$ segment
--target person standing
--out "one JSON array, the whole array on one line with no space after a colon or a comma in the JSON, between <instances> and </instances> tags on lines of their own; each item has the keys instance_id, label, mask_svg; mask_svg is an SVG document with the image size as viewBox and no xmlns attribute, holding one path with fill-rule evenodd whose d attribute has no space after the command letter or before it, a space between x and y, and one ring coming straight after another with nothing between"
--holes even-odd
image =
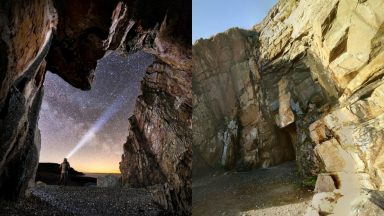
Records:
<instances>
[{"instance_id":1,"label":"person standing","mask_svg":"<svg viewBox=\"0 0 384 216\"><path fill-rule=\"evenodd\" d=\"M60 165L59 169L61 170L61 174L59 184L61 185L65 185L65 187L68 183L68 177L70 166L70 165L66 158L64 158L64 160Z\"/></svg>"}]
</instances>

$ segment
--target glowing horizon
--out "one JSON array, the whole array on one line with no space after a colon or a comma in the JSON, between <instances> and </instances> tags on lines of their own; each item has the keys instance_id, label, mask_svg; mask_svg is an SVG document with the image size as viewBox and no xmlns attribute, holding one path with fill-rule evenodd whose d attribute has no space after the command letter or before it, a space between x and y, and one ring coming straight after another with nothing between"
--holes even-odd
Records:
<instances>
[{"instance_id":1,"label":"glowing horizon","mask_svg":"<svg viewBox=\"0 0 384 216\"><path fill-rule=\"evenodd\" d=\"M101 173L120 174L121 174L120 170L118 169L112 169L107 166L107 165L94 168L89 168L89 166L83 165L83 163L69 161L72 168L76 170L77 171L85 173L95 173L93 174ZM59 164L63 161L41 161L38 163L55 163Z\"/></svg>"},{"instance_id":2,"label":"glowing horizon","mask_svg":"<svg viewBox=\"0 0 384 216\"><path fill-rule=\"evenodd\" d=\"M45 77L44 87L45 91L38 123L41 135L41 147L39 161L44 162L62 163L64 158L70 156L68 160L73 168L82 172L95 173L119 173L119 163L124 152L123 145L126 142L128 119L133 113L136 99L141 93L140 84L147 68L154 61L152 56L143 52L139 52L125 57L120 56L116 53L111 53L99 61L95 71L95 78L93 82L91 91L82 91L73 87L55 74L48 72ZM121 104L115 100L120 97Z\"/></svg>"}]
</instances>

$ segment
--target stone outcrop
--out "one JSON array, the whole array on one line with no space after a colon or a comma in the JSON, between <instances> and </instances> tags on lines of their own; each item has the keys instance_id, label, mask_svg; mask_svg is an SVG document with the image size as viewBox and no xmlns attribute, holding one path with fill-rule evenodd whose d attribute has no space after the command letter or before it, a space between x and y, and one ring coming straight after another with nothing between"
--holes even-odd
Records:
<instances>
[{"instance_id":1,"label":"stone outcrop","mask_svg":"<svg viewBox=\"0 0 384 216\"><path fill-rule=\"evenodd\" d=\"M162 202L171 212L190 215L191 202L192 130L191 115L192 111L191 74L192 63L191 38L191 1L185 0L175 2L170 0L159 1L151 0L104 1L94 0L75 1L49 0L28 1L24 0L16 1L7 0L0 3L0 27L1 31L0 46L0 80L1 84L0 97L0 196L7 199L22 196L26 190L29 182L33 183L34 174L38 163L40 139L37 120L43 93L42 83L47 69L57 74L73 86L85 90L90 89L97 60L103 56L107 50L118 50L124 55L143 50L154 55L157 61L149 68L142 84L142 94L137 100L134 115L130 119L130 126L128 140L124 147L125 152L121 163L122 181L129 185L138 187L154 185L159 185L166 197Z\"/></svg>"},{"instance_id":2,"label":"stone outcrop","mask_svg":"<svg viewBox=\"0 0 384 216\"><path fill-rule=\"evenodd\" d=\"M35 177L36 185L40 184L49 185L58 185L60 182L60 177L61 173L60 164L54 163L39 163L37 169L37 171ZM81 172L76 171L76 170L71 167L69 170L69 178L68 185L71 186L79 186L96 185L96 183L97 179L92 177L86 176Z\"/></svg>"},{"instance_id":3,"label":"stone outcrop","mask_svg":"<svg viewBox=\"0 0 384 216\"><path fill-rule=\"evenodd\" d=\"M103 41L107 38L111 21L111 14L117 4L117 0L105 1L96 0L98 1L87 0L79 2L75 0L54 0L54 5L57 11L58 19L57 28L49 54L47 57L47 70L57 74L66 81L75 87L85 90L89 90L94 77L93 73L97 64L97 60L103 57L105 52Z\"/></svg>"},{"instance_id":4,"label":"stone outcrop","mask_svg":"<svg viewBox=\"0 0 384 216\"><path fill-rule=\"evenodd\" d=\"M43 93L43 83L46 70L48 69L58 74L75 87L89 90L92 77L92 71L96 66L97 60L105 54L101 41L107 38L111 15L116 3L112 1L107 3L92 1L73 2L63 1L39 0L37 1L4 1L0 4L1 24L1 67L0 114L0 146L1 150L0 157L0 184L1 198L14 199L23 195L28 185L32 186L34 182L34 177L38 163L40 146L40 133L37 126L37 122ZM83 19L83 14L88 14L87 19Z\"/></svg>"},{"instance_id":5,"label":"stone outcrop","mask_svg":"<svg viewBox=\"0 0 384 216\"><path fill-rule=\"evenodd\" d=\"M155 13L157 21L153 21L153 15L150 11L136 12L144 20L138 20L132 15L130 2L126 4L120 3L114 12L112 24L109 37L105 44L108 49L116 49L125 55L141 49L156 56L156 60L147 70L141 85L142 95L138 97L133 115L129 120L129 133L120 165L123 185L137 187L153 187L157 184L158 188L154 190L160 204L172 212L185 215L190 214L192 193L191 189L192 179L191 171L192 167L192 78L191 25L191 1L181 1L176 3L169 1L166 6ZM148 4L152 1L145 3L138 0L136 4ZM117 28L124 25L124 28Z\"/></svg>"},{"instance_id":6,"label":"stone outcrop","mask_svg":"<svg viewBox=\"0 0 384 216\"><path fill-rule=\"evenodd\" d=\"M45 57L47 56L52 40L54 31L57 25L57 14L51 1L42 0L38 1L2 1L0 4L0 29L1 34L0 43L1 54L0 55L0 81L1 85L0 96L0 198L14 199L23 194L27 188L29 181L32 185L38 163L40 146L40 133L37 127L37 121L43 94L43 83L46 65Z\"/></svg>"},{"instance_id":7,"label":"stone outcrop","mask_svg":"<svg viewBox=\"0 0 384 216\"><path fill-rule=\"evenodd\" d=\"M249 31L238 29L231 29L210 39L197 41L193 48L194 65L193 72L194 108L193 119L195 127L193 131L194 155L195 159L193 169L198 176L203 170L219 169L227 158L231 158L224 167L246 170L259 167L266 167L279 164L286 161L295 159L306 168L300 169L304 174L309 175L317 170L312 166L316 160L312 152L314 145L310 140L308 127L316 118L319 113L320 106L325 104L328 100L323 89L311 78L310 69L305 63L308 57L302 54L293 61L281 58L269 62L261 58L259 36L258 31ZM227 124L231 125L231 121L238 125L238 135L231 138L232 150L228 156L226 149L227 144L222 134L228 134Z\"/></svg>"},{"instance_id":8,"label":"stone outcrop","mask_svg":"<svg viewBox=\"0 0 384 216\"><path fill-rule=\"evenodd\" d=\"M269 13L263 21L250 30L232 29L206 40L198 40L193 47L194 74L193 72L194 111L193 115L194 127L193 135L194 163L193 171L196 176L217 169L229 169L221 164L224 142L219 138L229 121L236 121L239 126L238 134L233 155L235 159L231 168L238 169L248 169L277 164L295 157L300 172L304 177L323 173L330 176L334 182L335 189L329 188L314 198L314 207L309 214L337 214L342 210L356 216L360 208L366 204L371 205L361 188L365 188L374 191L383 190L383 120L382 116L384 112L382 102L384 61L383 46L384 2L377 0L360 1L354 0L332 0L322 1L300 0L281 0ZM333 203L325 203L320 200L333 200ZM295 152L289 149L291 144Z\"/></svg>"}]
</instances>

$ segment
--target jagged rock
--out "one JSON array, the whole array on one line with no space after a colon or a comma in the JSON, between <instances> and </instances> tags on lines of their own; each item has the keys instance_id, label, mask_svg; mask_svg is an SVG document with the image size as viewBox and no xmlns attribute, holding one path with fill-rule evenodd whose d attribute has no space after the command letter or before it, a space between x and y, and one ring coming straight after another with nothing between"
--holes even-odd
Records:
<instances>
[{"instance_id":1,"label":"jagged rock","mask_svg":"<svg viewBox=\"0 0 384 216\"><path fill-rule=\"evenodd\" d=\"M298 163L304 167L300 170L307 175L315 172L314 162L305 162L316 160L313 150L314 143L310 141L308 126L315 121L318 114L318 107L326 103L327 99L319 84L311 79L310 68L304 64L305 58L300 61L290 62L286 59L280 59L279 61L261 64L259 49L258 33L239 29L231 29L208 40L200 40L195 43L193 48L194 64L194 83L193 87L195 96L193 117L194 123L194 151L196 155L193 168L195 174L200 175L201 170L218 169L223 165L220 161L223 156L224 143L216 138L217 134L224 129L225 119L239 119L238 142L233 148L237 150L234 168L244 170L260 167L267 167L295 158L295 151Z\"/></svg>"},{"instance_id":2,"label":"jagged rock","mask_svg":"<svg viewBox=\"0 0 384 216\"><path fill-rule=\"evenodd\" d=\"M317 177L316 183L315 187L314 192L318 193L321 192L331 192L335 190L336 188L335 183L332 177L332 176L325 174L319 174Z\"/></svg>"},{"instance_id":3,"label":"jagged rock","mask_svg":"<svg viewBox=\"0 0 384 216\"><path fill-rule=\"evenodd\" d=\"M130 119L129 135L127 141L124 145L124 154L120 163L123 184L134 187L138 187L149 186L159 184L168 184L172 189L172 193L165 197L170 199L165 207L180 214L189 214L191 206L191 197L192 193L191 188L192 144L191 111L191 102L188 98L190 89L182 84L184 78L188 79L187 72L174 69L168 65L160 61L155 61L147 70L147 72L142 83L142 95L137 98L134 114ZM180 75L178 83L174 78ZM173 204L171 209L168 204ZM188 81L184 80L187 86Z\"/></svg>"},{"instance_id":4,"label":"jagged rock","mask_svg":"<svg viewBox=\"0 0 384 216\"><path fill-rule=\"evenodd\" d=\"M24 195L28 185L34 185L34 177L37 167L40 148L40 132L36 126L43 94L43 83L45 72L46 63L44 59L48 52L52 41L53 33L57 24L57 15L52 2L47 0L40 0L36 1L3 1L0 5L0 45L1 49L0 62L0 81L1 85L0 94L0 199L15 199L20 196Z\"/></svg>"},{"instance_id":5,"label":"jagged rock","mask_svg":"<svg viewBox=\"0 0 384 216\"><path fill-rule=\"evenodd\" d=\"M219 134L219 140L223 142L223 152L222 154L221 163L224 168L224 169L229 170L233 168L235 166L236 158L238 142L238 126L236 122L237 121L231 120L228 124L227 128L224 132Z\"/></svg>"},{"instance_id":6,"label":"jagged rock","mask_svg":"<svg viewBox=\"0 0 384 216\"><path fill-rule=\"evenodd\" d=\"M25 193L28 183L32 185L38 162L38 156L40 145L37 119L43 92L42 86L46 69L56 73L73 86L85 90L90 89L97 60L102 57L107 50L118 50L123 55L142 50L152 54L157 58L156 62L148 69L142 84L142 94L137 100L132 122L138 123L130 128L128 140L124 147L125 153L121 163L122 181L128 184L143 186L155 184L169 184L173 191L168 198L168 203L172 203L171 211L176 214L191 215L192 117L192 87L191 32L192 8L190 0L174 1L139 0L115 1L69 1L57 0L17 1L5 0L0 3L0 81L1 85L0 94L0 198L17 198ZM132 176L141 172L134 181Z\"/></svg>"},{"instance_id":7,"label":"jagged rock","mask_svg":"<svg viewBox=\"0 0 384 216\"><path fill-rule=\"evenodd\" d=\"M339 199L342 195L336 192L323 192L315 194L312 200L311 207L317 211L318 213L319 211L319 215L325 215L333 213L335 207Z\"/></svg>"},{"instance_id":8,"label":"jagged rock","mask_svg":"<svg viewBox=\"0 0 384 216\"><path fill-rule=\"evenodd\" d=\"M256 43L257 34L248 31L237 29L231 29L208 40L200 40L193 46L194 66L193 70L194 82L193 88L195 94L193 119L194 123L194 155L196 155L193 168L195 174L200 175L200 170L206 170L208 165L211 169L219 169L223 166L222 161L225 143L216 135L225 131L226 119L238 119L239 124L238 139L232 149L236 149L234 168L243 170L261 166L265 167L294 158L293 146L290 146L289 134L278 129L267 109L263 109L265 95L261 91L265 85L260 79L259 68L255 59L257 59L252 50ZM278 100L268 100L274 112L278 111ZM276 89L269 89L271 94L278 96ZM276 156L272 152L277 152L281 157Z\"/></svg>"},{"instance_id":9,"label":"jagged rock","mask_svg":"<svg viewBox=\"0 0 384 216\"><path fill-rule=\"evenodd\" d=\"M194 158L194 175L201 175L200 170L222 169L220 163L222 143L215 138L216 134L224 128L225 119L240 119L237 164L235 169L244 168L249 169L277 164L293 158L293 152L302 176L315 175L321 172L328 173L334 177L336 188L342 196L333 209L344 209L344 212L352 212L350 205L344 205L360 195L359 188L368 188L372 190L383 190L384 186L384 151L382 147L384 135L383 95L384 55L383 48L384 2L380 0L361 1L353 0L331 0L323 1L301 0L283 0L273 7L265 19L250 30L232 29L205 40L198 40L193 47L194 74L193 101L194 136L193 143L194 152L198 152ZM333 213L331 208L327 208L326 212ZM319 215L319 208L312 211ZM290 145L295 149L292 153L289 149ZM285 153L290 153L291 157L287 157Z\"/></svg>"},{"instance_id":10,"label":"jagged rock","mask_svg":"<svg viewBox=\"0 0 384 216\"><path fill-rule=\"evenodd\" d=\"M127 54L141 50L154 54L156 58L154 62L147 70L141 85L142 95L138 97L133 115L130 119L129 135L124 146L124 154L120 163L123 184L136 187L156 185L169 185L170 190L167 202L160 202L164 207L175 214L190 215L192 195L191 185L192 177L191 173L192 167L192 78L191 24L192 14L191 0L175 1L165 1L145 0L143 1L128 1L118 4L113 14L112 24L108 38L105 42L106 49L116 49L122 53Z\"/></svg>"},{"instance_id":11,"label":"jagged rock","mask_svg":"<svg viewBox=\"0 0 384 216\"><path fill-rule=\"evenodd\" d=\"M155 160L154 155L146 155L150 153L142 148L146 147L142 145L147 143L145 141L141 136L140 130L139 130L135 116L129 118L130 123L129 130L129 135L127 141L124 145L124 154L120 163L120 169L122 173L122 185L130 187L136 187L147 186L153 184L159 184L165 180L164 176L160 170Z\"/></svg>"},{"instance_id":12,"label":"jagged rock","mask_svg":"<svg viewBox=\"0 0 384 216\"><path fill-rule=\"evenodd\" d=\"M287 88L288 83L287 82L284 78L278 82L279 96L279 113L276 120L276 124L281 128L283 128L294 122L295 119L294 114L291 108L291 95Z\"/></svg>"},{"instance_id":13,"label":"jagged rock","mask_svg":"<svg viewBox=\"0 0 384 216\"><path fill-rule=\"evenodd\" d=\"M324 164L324 168L329 172L335 172L339 171L352 172L354 171L354 165L350 162L352 162L352 158L351 157L340 145L335 138L330 140L326 141L315 147L315 151L319 156L320 154L321 159Z\"/></svg>"},{"instance_id":14,"label":"jagged rock","mask_svg":"<svg viewBox=\"0 0 384 216\"><path fill-rule=\"evenodd\" d=\"M54 5L57 9L58 17L57 30L48 56L47 57L47 70L57 74L73 86L85 90L89 90L94 77L93 73L97 64L97 60L103 57L105 53L103 45L103 41L107 38L110 24L110 19L112 12L116 6L118 0L104 1L95 1L87 0L79 2L72 0L67 1L61 0L54 0ZM83 14L87 14L85 18Z\"/></svg>"},{"instance_id":15,"label":"jagged rock","mask_svg":"<svg viewBox=\"0 0 384 216\"><path fill-rule=\"evenodd\" d=\"M157 185L153 185L147 188L151 193L153 198L155 201L157 203L164 207L171 212L178 212L179 210L177 207L175 210L175 207L184 205L182 204L184 203L176 203L182 199L174 199L175 193L178 193L175 189L167 183L163 184Z\"/></svg>"},{"instance_id":16,"label":"jagged rock","mask_svg":"<svg viewBox=\"0 0 384 216\"><path fill-rule=\"evenodd\" d=\"M369 199L362 200L359 204L354 207L354 215L359 216L377 216L384 215L384 213L383 206L380 206L375 203ZM383 199L380 201L383 202Z\"/></svg>"},{"instance_id":17,"label":"jagged rock","mask_svg":"<svg viewBox=\"0 0 384 216\"><path fill-rule=\"evenodd\" d=\"M348 196L343 195L340 191L336 190L335 192L324 192L315 194L312 201L310 205L307 209L306 216L327 215L345 215L358 216L362 215L367 216L369 215L376 216L382 215L384 213L383 206L384 198L382 192L378 191L360 190L353 192L355 195L354 197Z\"/></svg>"}]
</instances>

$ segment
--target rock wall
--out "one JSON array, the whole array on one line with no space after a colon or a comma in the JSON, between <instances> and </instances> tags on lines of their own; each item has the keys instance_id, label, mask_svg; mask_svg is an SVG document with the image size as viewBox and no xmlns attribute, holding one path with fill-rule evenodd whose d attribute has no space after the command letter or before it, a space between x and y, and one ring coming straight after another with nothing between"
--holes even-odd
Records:
<instances>
[{"instance_id":1,"label":"rock wall","mask_svg":"<svg viewBox=\"0 0 384 216\"><path fill-rule=\"evenodd\" d=\"M120 3L114 12L112 25L110 29L110 34L105 44L108 49L115 49L126 55L141 49L156 56L155 62L148 68L141 87L143 94L137 98L134 114L129 121L129 135L124 146L124 152L120 166L123 183L128 186L151 188L158 202L166 208L176 214L191 215L191 205L192 193L191 189L192 149L192 82L191 21L191 1L166 2L154 11L131 11L133 6L143 10L153 1L143 1ZM137 20L136 12L143 20Z\"/></svg>"},{"instance_id":2,"label":"rock wall","mask_svg":"<svg viewBox=\"0 0 384 216\"><path fill-rule=\"evenodd\" d=\"M192 151L191 132L192 128L191 117L192 110L191 75L192 62L191 57L191 1L186 0L175 2L168 0L161 1L147 0L108 1L96 0L75 1L49 0L27 1L6 1L0 2L0 27L1 31L0 48L0 80L1 84L0 101L0 198L17 198L23 195L27 188L29 180L33 181L39 155L39 132L36 126L43 90L42 85L46 69L56 73L73 86L85 90L90 89L97 60L102 57L107 50L119 50L123 56L142 49L158 58L153 65L149 68L142 84L142 95L138 98L134 114L130 119L130 126L128 140L124 147L125 152L121 163L122 181L129 185L138 187L160 185L156 190L157 197L163 206L176 213L189 215L191 206L191 181Z\"/></svg>"},{"instance_id":3,"label":"rock wall","mask_svg":"<svg viewBox=\"0 0 384 216\"><path fill-rule=\"evenodd\" d=\"M53 42L47 60L47 70L55 73L73 86L85 90L90 90L94 75L93 73L97 64L97 60L103 57L105 53L103 42L108 36L109 30L111 23L111 15L117 4L117 0L106 1L98 0L82 0L81 2L74 0L53 0L59 18Z\"/></svg>"},{"instance_id":4,"label":"rock wall","mask_svg":"<svg viewBox=\"0 0 384 216\"><path fill-rule=\"evenodd\" d=\"M1 34L0 43L1 52L0 57L0 81L1 85L0 94L0 198L14 199L23 194L27 188L30 178L32 183L37 168L40 148L40 132L36 126L43 94L43 82L45 73L46 63L45 58L49 50L53 35L57 22L57 15L55 10L51 1L45 0L32 1L2 1L0 4L0 29Z\"/></svg>"},{"instance_id":5,"label":"rock wall","mask_svg":"<svg viewBox=\"0 0 384 216\"><path fill-rule=\"evenodd\" d=\"M194 106L193 121L196 126L193 131L194 137L194 163L193 170L196 175L204 174L204 170L208 172L213 169L229 169L248 170L259 167L266 167L279 164L285 161L296 159L301 167L300 171L306 176L316 172L315 162L316 158L311 152L315 144L310 141L308 127L316 118L319 114L319 109L329 101L326 93L317 82L312 79L310 69L305 63L309 58L305 52L291 58L280 58L270 62L261 57L260 34L256 31L249 31L238 29L233 29L207 40L200 40L193 46L193 59L194 63L193 74Z\"/></svg>"},{"instance_id":6,"label":"rock wall","mask_svg":"<svg viewBox=\"0 0 384 216\"><path fill-rule=\"evenodd\" d=\"M179 71L172 68L163 62L156 61L153 65L149 67L142 83L142 88L143 94L137 98L134 115L130 117L129 134L127 141L124 145L124 153L120 165L120 169L122 173L123 184L127 186L140 187L148 187L155 191L157 201L170 210L178 214L190 214L192 193L191 189L192 179L191 173L192 159L192 148L191 100L187 98L190 95L191 87L183 89L179 86L174 78L187 72ZM191 81L185 80L189 86ZM166 200L163 196L167 196Z\"/></svg>"},{"instance_id":7,"label":"rock wall","mask_svg":"<svg viewBox=\"0 0 384 216\"><path fill-rule=\"evenodd\" d=\"M32 186L39 158L40 142L40 133L37 126L37 122L43 93L43 84L46 68L57 73L73 86L83 89L89 89L92 78L92 71L96 66L97 60L103 56L105 52L101 41L107 38L111 14L116 5L114 1L107 2L99 1L86 1L76 2L43 0L33 1L21 1L4 1L0 4L1 16L1 61L1 71L0 80L1 84L0 97L0 146L1 150L0 157L0 184L1 198L14 199L23 196L28 186ZM87 14L87 19L83 18L83 14Z\"/></svg>"},{"instance_id":8,"label":"rock wall","mask_svg":"<svg viewBox=\"0 0 384 216\"><path fill-rule=\"evenodd\" d=\"M383 153L382 149L383 131L383 116L382 96L384 63L383 58L383 17L384 2L379 0L358 1L354 0L301 1L281 0L269 13L265 19L251 30L233 29L206 40L198 40L193 47L194 69L193 77L194 137L193 141L194 155L194 175L202 174L204 170L228 168L242 169L244 164L251 164L247 169L263 166L269 166L293 158L285 156L289 148L276 138L290 140L295 150L295 156L300 173L305 176L321 173L332 177L335 189L314 199L311 212L313 215L328 213L357 215L362 206L369 205L373 193L362 192L361 188L372 190L383 190ZM226 167L222 160L228 150L223 151L229 144L235 147L233 166ZM220 134L228 132L233 120L238 126L237 136L232 136L236 141L230 144ZM318 200L334 200L327 210L320 209L325 206L319 204Z\"/></svg>"}]
</instances>

